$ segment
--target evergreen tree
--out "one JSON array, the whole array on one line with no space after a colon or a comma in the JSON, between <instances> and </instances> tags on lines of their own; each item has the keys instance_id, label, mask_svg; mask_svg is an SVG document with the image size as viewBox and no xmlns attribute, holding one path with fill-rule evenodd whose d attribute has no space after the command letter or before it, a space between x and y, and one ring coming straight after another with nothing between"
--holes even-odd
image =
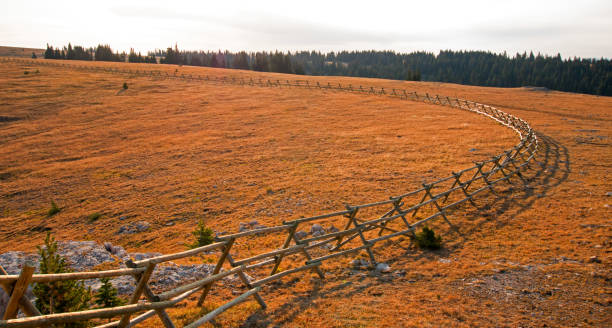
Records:
<instances>
[{"instance_id":1,"label":"evergreen tree","mask_svg":"<svg viewBox=\"0 0 612 328\"><path fill-rule=\"evenodd\" d=\"M168 64L180 64L180 55L178 51L178 49L173 49L170 47L168 47L164 58L163 63Z\"/></svg>"},{"instance_id":2,"label":"evergreen tree","mask_svg":"<svg viewBox=\"0 0 612 328\"><path fill-rule=\"evenodd\" d=\"M98 45L95 50L95 60L98 61L110 61L114 62L121 61L120 57L117 53L113 53L113 52L109 45Z\"/></svg>"},{"instance_id":3,"label":"evergreen tree","mask_svg":"<svg viewBox=\"0 0 612 328\"><path fill-rule=\"evenodd\" d=\"M51 45L50 47L48 43L47 46L46 50L44 54L44 58L47 59L54 59L55 57L55 52L52 46Z\"/></svg>"},{"instance_id":4,"label":"evergreen tree","mask_svg":"<svg viewBox=\"0 0 612 328\"><path fill-rule=\"evenodd\" d=\"M88 305L91 298L91 290L85 288L82 282L71 280L66 280L47 283L35 283L33 292L37 299L35 303L36 307L44 314L60 313L84 310L88 308ZM43 246L38 248L38 252L41 258L39 268L40 274L59 273L64 273L71 272L62 256L58 254L57 243L50 233L47 233ZM57 327L73 328L80 327L87 327L87 322L79 322L60 325L55 326Z\"/></svg>"},{"instance_id":5,"label":"evergreen tree","mask_svg":"<svg viewBox=\"0 0 612 328\"><path fill-rule=\"evenodd\" d=\"M109 278L102 278L101 280L102 284L101 287L95 295L95 303L102 308L106 308L119 306L125 303L123 300L117 297L117 290L111 283Z\"/></svg>"},{"instance_id":6,"label":"evergreen tree","mask_svg":"<svg viewBox=\"0 0 612 328\"><path fill-rule=\"evenodd\" d=\"M143 58L140 52L136 54L133 48L131 48L128 57L128 62L133 63L141 63L145 62L145 58Z\"/></svg>"},{"instance_id":7,"label":"evergreen tree","mask_svg":"<svg viewBox=\"0 0 612 328\"><path fill-rule=\"evenodd\" d=\"M196 230L193 231L192 234L195 238L195 241L190 245L190 248L195 248L203 246L208 245L214 242L214 231L210 228L206 226L203 220L200 220L197 226Z\"/></svg>"},{"instance_id":8,"label":"evergreen tree","mask_svg":"<svg viewBox=\"0 0 612 328\"><path fill-rule=\"evenodd\" d=\"M257 52L255 55L255 60L253 66L253 70L258 71L266 72L270 70L269 65L268 54L265 52Z\"/></svg>"},{"instance_id":9,"label":"evergreen tree","mask_svg":"<svg viewBox=\"0 0 612 328\"><path fill-rule=\"evenodd\" d=\"M248 70L249 68L249 59L247 53L243 51L241 51L235 56L232 64L233 68L239 69L243 69Z\"/></svg>"},{"instance_id":10,"label":"evergreen tree","mask_svg":"<svg viewBox=\"0 0 612 328\"><path fill-rule=\"evenodd\" d=\"M66 54L64 59L71 60L75 59L75 54L73 49L71 43L69 43L67 48L64 48Z\"/></svg>"}]
</instances>

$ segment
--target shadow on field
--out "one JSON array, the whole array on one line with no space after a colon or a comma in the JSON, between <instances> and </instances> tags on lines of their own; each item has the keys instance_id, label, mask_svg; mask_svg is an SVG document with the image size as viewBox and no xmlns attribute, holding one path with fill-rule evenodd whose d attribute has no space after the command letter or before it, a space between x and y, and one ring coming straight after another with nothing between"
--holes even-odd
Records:
<instances>
[{"instance_id":1,"label":"shadow on field","mask_svg":"<svg viewBox=\"0 0 612 328\"><path fill-rule=\"evenodd\" d=\"M446 257L470 238L471 234L484 228L485 224L493 222L496 228L502 227L508 223L496 219L498 215L505 214L511 217L519 214L532 207L537 199L545 197L554 188L566 181L571 171L569 154L567 148L548 136L538 133L539 143L539 149L528 169L523 171L522 179L514 175L509 183L501 182L493 187L493 191L484 197L477 198L477 207L469 207L465 206L454 211L449 218L459 227L459 231L447 230L445 239L452 243L452 246L436 252L438 256ZM371 287L389 284L394 284L394 277L390 275L383 275L364 284L357 281L344 282L330 288L328 283L344 279L340 276L330 277L324 281L315 281L313 290L309 292L307 296L297 296L287 300L284 304L270 312L259 310L251 315L240 327L273 327L291 322L301 313L313 305L315 300L330 297L351 298L351 296L364 293ZM405 249L407 253L400 255L415 260L432 256L423 252L414 253L412 248L395 242L396 246ZM280 286L287 287L293 283L289 282ZM458 219L459 215L463 216L460 223Z\"/></svg>"},{"instance_id":2,"label":"shadow on field","mask_svg":"<svg viewBox=\"0 0 612 328\"><path fill-rule=\"evenodd\" d=\"M566 181L571 171L569 153L567 148L548 136L538 133L539 143L539 149L529 167L522 174L524 181L515 176L508 184L500 183L494 187L494 191L480 201L483 205L476 209L465 211L465 219L472 221L485 217L489 218L473 225L462 224L461 241L455 247L459 247L474 232L481 229L488 222L495 221L497 228L503 227L506 223L497 220L497 216L504 214L513 217L532 207L538 199L546 197L551 190ZM454 214L460 214L460 210Z\"/></svg>"}]
</instances>

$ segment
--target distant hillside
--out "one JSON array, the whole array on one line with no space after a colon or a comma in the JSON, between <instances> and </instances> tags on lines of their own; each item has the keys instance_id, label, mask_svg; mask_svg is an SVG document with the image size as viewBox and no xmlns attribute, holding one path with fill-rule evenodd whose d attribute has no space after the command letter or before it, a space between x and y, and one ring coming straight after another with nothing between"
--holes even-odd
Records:
<instances>
[{"instance_id":1,"label":"distant hillside","mask_svg":"<svg viewBox=\"0 0 612 328\"><path fill-rule=\"evenodd\" d=\"M14 47L6 46L0 46L0 56L23 57L31 58L33 51L38 58L44 58L44 53L45 49L31 48Z\"/></svg>"}]
</instances>

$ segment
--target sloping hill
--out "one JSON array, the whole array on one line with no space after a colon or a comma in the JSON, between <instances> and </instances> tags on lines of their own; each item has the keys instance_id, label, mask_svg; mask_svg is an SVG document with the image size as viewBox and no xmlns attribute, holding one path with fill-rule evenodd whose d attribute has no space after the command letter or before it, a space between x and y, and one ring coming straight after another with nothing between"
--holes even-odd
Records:
<instances>
[{"instance_id":1,"label":"sloping hill","mask_svg":"<svg viewBox=\"0 0 612 328\"><path fill-rule=\"evenodd\" d=\"M8 46L0 46L0 56L12 57L31 58L33 53L39 58L43 58L44 56L45 49L33 48L12 47Z\"/></svg>"},{"instance_id":2,"label":"sloping hill","mask_svg":"<svg viewBox=\"0 0 612 328\"><path fill-rule=\"evenodd\" d=\"M238 223L253 220L265 225L341 208L343 203L360 203L413 189L424 181L446 175L516 144L516 135L485 118L447 108L380 97L297 89L255 88L77 71L61 67L1 64L3 90L0 99L0 143L6 154L0 157L0 175L3 188L0 197L0 252L34 249L48 229L62 239L108 241L136 250L171 252L182 249L199 218L218 231L238 231ZM381 275L338 264L328 280L286 279L290 291L269 290L269 310L257 312L250 302L223 315L219 322L225 326L260 325L341 327L354 326L394 326L554 325L603 324L609 320L610 239L609 206L612 125L610 121L611 98L563 93L367 79L302 77L231 70L131 64L83 63L185 74L231 75L268 79L307 79L311 82L382 86L455 96L495 105L530 122L544 140L530 187L487 196L488 210L463 212L461 235L443 231L445 249L436 253L418 250L406 239L376 252L392 266L393 274ZM123 225L142 220L150 222L154 229L136 234L117 234ZM199 310L190 308L170 313L177 317L196 316ZM45 216L52 199L63 209L52 217ZM102 216L92 223L89 216L95 212ZM221 290L214 297L227 297Z\"/></svg>"}]
</instances>

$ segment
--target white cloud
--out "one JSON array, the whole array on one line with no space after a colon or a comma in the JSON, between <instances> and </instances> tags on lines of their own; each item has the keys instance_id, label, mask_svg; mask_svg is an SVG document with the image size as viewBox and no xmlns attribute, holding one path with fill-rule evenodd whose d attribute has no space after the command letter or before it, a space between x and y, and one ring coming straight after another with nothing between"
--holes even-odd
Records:
<instances>
[{"instance_id":1,"label":"white cloud","mask_svg":"<svg viewBox=\"0 0 612 328\"><path fill-rule=\"evenodd\" d=\"M405 52L414 50L469 49L516 52L531 51L552 54L559 52L564 56L607 57L612 56L612 44L608 40L612 32L612 2L607 0L575 1L485 1L481 0L461 1L365 1L339 2L314 0L297 2L289 1L173 1L120 1L112 0L103 2L73 1L50 2L33 0L26 2L13 1L4 4L0 17L0 38L3 44L42 47L48 42L55 45L63 45L70 42L87 46L106 43L119 50L126 50L132 47L142 51L170 46L177 42L181 48L190 49L269 50L294 50L387 49Z\"/></svg>"}]
</instances>

